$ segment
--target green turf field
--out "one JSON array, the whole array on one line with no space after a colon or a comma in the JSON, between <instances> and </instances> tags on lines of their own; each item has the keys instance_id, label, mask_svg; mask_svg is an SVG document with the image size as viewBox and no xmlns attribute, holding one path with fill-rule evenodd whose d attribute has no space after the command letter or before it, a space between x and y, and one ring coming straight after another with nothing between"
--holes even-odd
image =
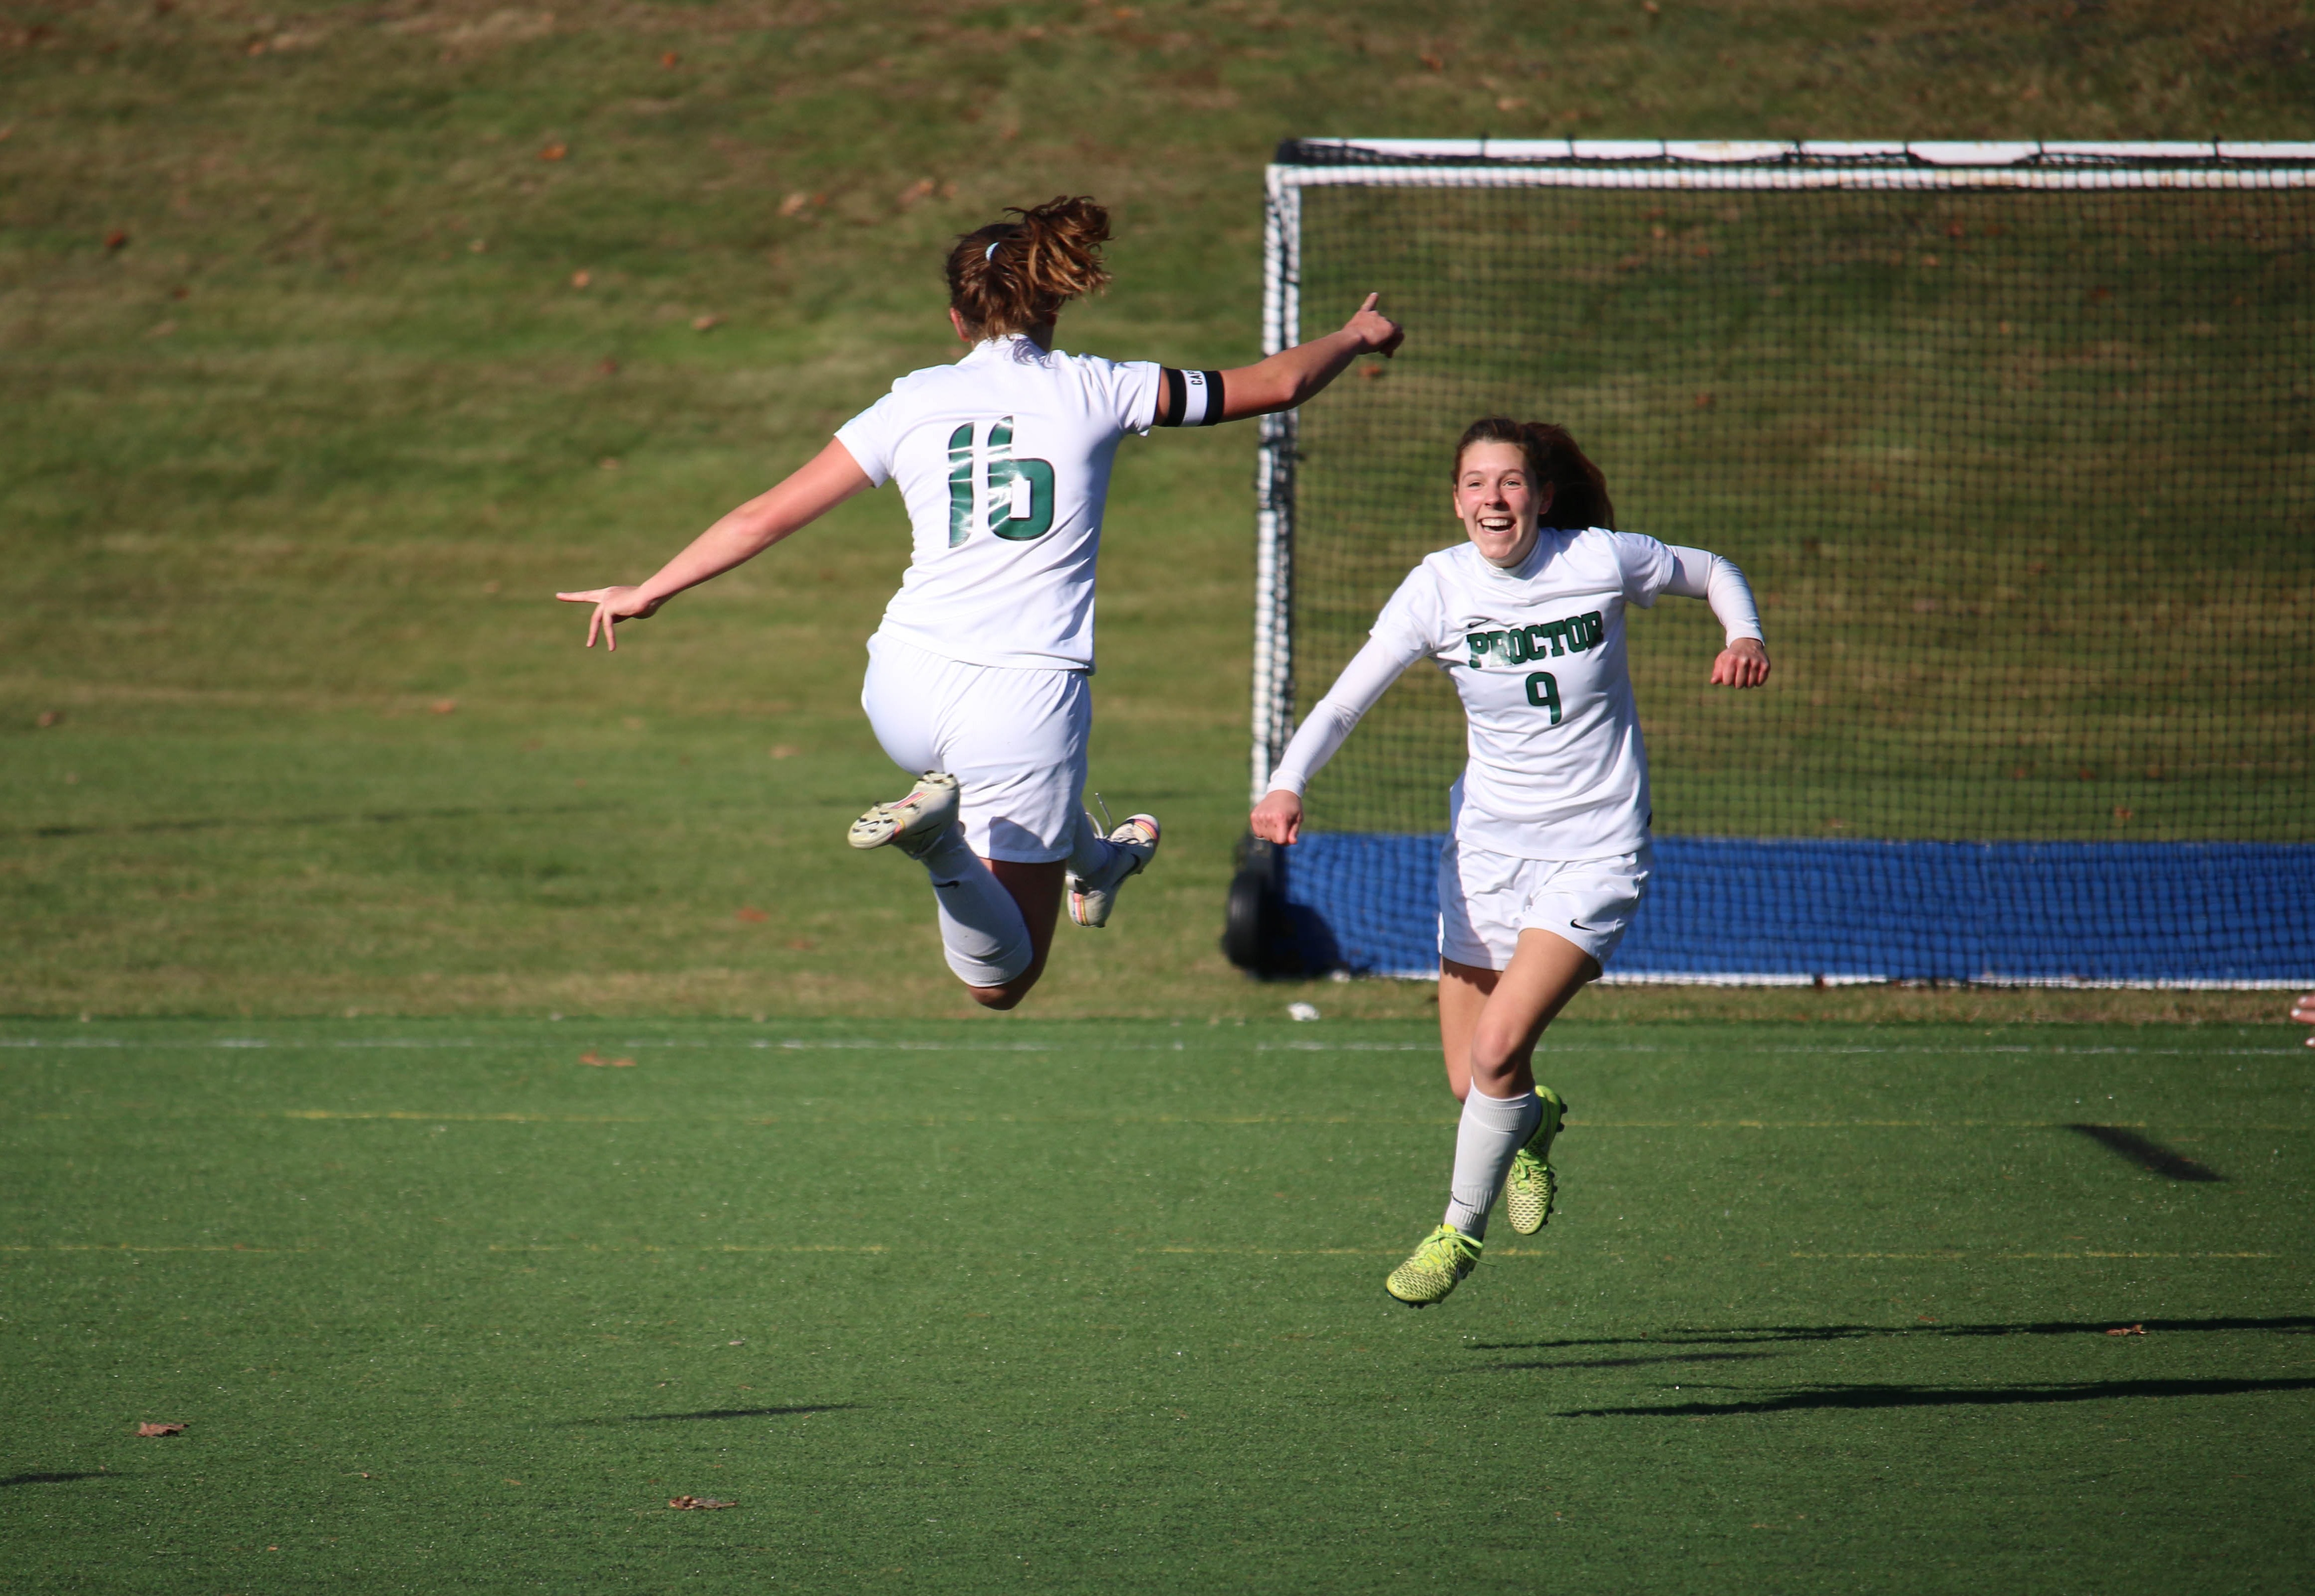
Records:
<instances>
[{"instance_id":1,"label":"green turf field","mask_svg":"<svg viewBox=\"0 0 2315 1596\"><path fill-rule=\"evenodd\" d=\"M1540 1062L1574 1104L1562 1215L1532 1241L1510 1235L1450 1302L1417 1315L1386 1301L1379 1281L1441 1207L1452 1117L1429 1036L1413 1024L434 1022L11 1022L0 1026L3 1587L25 1592L1009 1590L2301 1590L2314 1526L2311 1096L2305 1052L2266 1027L1562 1026ZM732 1501L722 1512L670 1512L677 1494Z\"/></svg>"},{"instance_id":2,"label":"green turf field","mask_svg":"<svg viewBox=\"0 0 2315 1596\"><path fill-rule=\"evenodd\" d=\"M784 472L900 370L948 357L936 266L943 239L1011 204L1082 189L1116 209L1115 289L1063 322L1065 345L1209 367L1251 358L1258 337L1260 165L1285 135L2302 137L2313 88L2302 6L2264 0L2047 7L1975 4L1468 4L1432 14L1373 0L884 5L870 15L762 3L532 9L479 0L375 4L94 2L13 5L0 19L0 539L13 596L0 674L0 1013L150 1015L957 1013L918 884L891 861L846 857L837 830L891 778L856 707L862 644L905 556L893 496L875 495L632 634L616 661L583 657L554 589L640 576L714 515ZM1230 843L1242 830L1251 618L1251 429L1131 443L1122 455L1104 546L1094 782L1119 805L1165 815L1166 857L1107 933L1066 938L1032 1013L1277 1015L1282 995L1238 982L1214 951ZM1967 996L1953 1002L2010 1014L2263 1014L2268 1000ZM1412 1016L1422 995L1365 985L1324 995L1328 1011ZM1811 1012L1918 1013L1935 999L1807 998ZM1601 995L1592 1008L1698 1007L1702 995Z\"/></svg>"}]
</instances>

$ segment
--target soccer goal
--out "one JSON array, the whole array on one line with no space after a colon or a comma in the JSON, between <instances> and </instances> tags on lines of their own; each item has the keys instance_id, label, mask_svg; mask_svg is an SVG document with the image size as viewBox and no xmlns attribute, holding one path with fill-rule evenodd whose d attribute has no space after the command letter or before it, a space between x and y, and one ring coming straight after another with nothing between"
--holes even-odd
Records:
<instances>
[{"instance_id":1,"label":"soccer goal","mask_svg":"<svg viewBox=\"0 0 2315 1596\"><path fill-rule=\"evenodd\" d=\"M1563 422L1606 472L1620 527L1734 557L1760 595L1777 678L1741 696L1705 687L1718 634L1700 604L1634 612L1632 664L1654 774L1657 878L1610 980L1764 983L1904 980L2134 986L2286 987L2315 979L2315 145L1306 141L1287 143L1268 172L1265 346L1282 349L1378 289L1411 333L1401 357L1346 377L1308 411L1268 419L1260 452L1252 768L1257 795L1305 701L1321 695L1409 567L1461 536L1448 510L1451 444L1469 420L1493 412ZM1409 974L1435 971L1433 873L1449 786L1464 759L1460 708L1440 673L1418 665L1382 701L1307 794L1309 834L1291 851L1255 845L1234 895L1230 952L1244 963Z\"/></svg>"}]
</instances>

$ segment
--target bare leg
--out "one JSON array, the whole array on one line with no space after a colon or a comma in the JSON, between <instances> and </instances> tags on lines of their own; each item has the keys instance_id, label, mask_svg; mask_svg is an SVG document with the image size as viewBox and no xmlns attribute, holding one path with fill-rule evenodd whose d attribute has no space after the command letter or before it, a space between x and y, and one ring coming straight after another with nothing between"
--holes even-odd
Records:
<instances>
[{"instance_id":1,"label":"bare leg","mask_svg":"<svg viewBox=\"0 0 2315 1596\"><path fill-rule=\"evenodd\" d=\"M984 861L998 882L1011 895L1021 912L1032 941L1033 958L1027 968L1008 982L998 987L967 987L973 999L986 1007L1001 1011L1015 1008L1040 978L1047 961L1054 932L1067 867L1066 861L1031 863L989 859Z\"/></svg>"},{"instance_id":2,"label":"bare leg","mask_svg":"<svg viewBox=\"0 0 2315 1596\"><path fill-rule=\"evenodd\" d=\"M1499 972L1441 959L1440 1019L1443 1060L1450 1086L1459 1102L1467 1097L1474 1075L1486 1096L1514 1097L1533 1090L1532 1051L1544 1029L1580 989L1600 974L1600 965L1583 950L1549 932L1530 928L1521 933L1510 967Z\"/></svg>"},{"instance_id":3,"label":"bare leg","mask_svg":"<svg viewBox=\"0 0 2315 1596\"><path fill-rule=\"evenodd\" d=\"M1499 971L1442 959L1439 994L1439 1017L1443 1063L1450 1090L1459 1103L1468 1095L1470 1042L1488 998L1496 986Z\"/></svg>"}]
</instances>

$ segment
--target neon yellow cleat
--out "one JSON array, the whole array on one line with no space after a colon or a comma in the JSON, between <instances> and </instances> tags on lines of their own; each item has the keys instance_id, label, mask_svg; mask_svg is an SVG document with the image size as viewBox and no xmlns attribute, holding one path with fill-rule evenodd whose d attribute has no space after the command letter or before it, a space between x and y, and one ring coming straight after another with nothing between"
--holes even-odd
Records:
<instances>
[{"instance_id":1,"label":"neon yellow cleat","mask_svg":"<svg viewBox=\"0 0 2315 1596\"><path fill-rule=\"evenodd\" d=\"M1552 1142L1563 1126L1567 1104L1553 1089L1539 1085L1535 1090L1543 1105L1543 1115L1535 1132L1514 1157L1506 1179L1503 1193L1503 1210L1515 1233L1532 1235L1547 1225L1556 1202L1557 1181L1548 1156Z\"/></svg>"},{"instance_id":2,"label":"neon yellow cleat","mask_svg":"<svg viewBox=\"0 0 2315 1596\"><path fill-rule=\"evenodd\" d=\"M1388 1276L1385 1290L1396 1299L1416 1309L1443 1300L1477 1265L1484 1243L1442 1223L1425 1238L1412 1255Z\"/></svg>"}]
</instances>

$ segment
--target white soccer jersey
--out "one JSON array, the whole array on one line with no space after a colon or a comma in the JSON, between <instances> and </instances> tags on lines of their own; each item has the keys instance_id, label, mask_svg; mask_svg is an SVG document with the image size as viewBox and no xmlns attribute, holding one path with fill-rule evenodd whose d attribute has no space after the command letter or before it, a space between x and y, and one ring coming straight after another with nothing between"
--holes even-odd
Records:
<instances>
[{"instance_id":1,"label":"white soccer jersey","mask_svg":"<svg viewBox=\"0 0 2315 1596\"><path fill-rule=\"evenodd\" d=\"M1575 861L1636 853L1646 841L1651 806L1645 758L1626 655L1624 608L1628 604L1650 607L1680 570L1672 550L1651 537L1601 529L1544 530L1530 557L1512 571L1492 566L1468 542L1429 555L1409 574L1379 615L1370 644L1291 745L1272 785L1299 792L1356 721L1406 665L1427 655L1454 680L1467 715L1468 763L1450 802L1454 836L1465 846L1521 858Z\"/></svg>"},{"instance_id":2,"label":"white soccer jersey","mask_svg":"<svg viewBox=\"0 0 2315 1596\"><path fill-rule=\"evenodd\" d=\"M933 654L975 666L1093 669L1095 563L1113 457L1122 438L1160 422L1161 367L1043 350L1015 334L984 341L954 364L915 371L896 380L888 395L835 434L873 483L897 482L913 529L913 558L879 630Z\"/></svg>"}]
</instances>

